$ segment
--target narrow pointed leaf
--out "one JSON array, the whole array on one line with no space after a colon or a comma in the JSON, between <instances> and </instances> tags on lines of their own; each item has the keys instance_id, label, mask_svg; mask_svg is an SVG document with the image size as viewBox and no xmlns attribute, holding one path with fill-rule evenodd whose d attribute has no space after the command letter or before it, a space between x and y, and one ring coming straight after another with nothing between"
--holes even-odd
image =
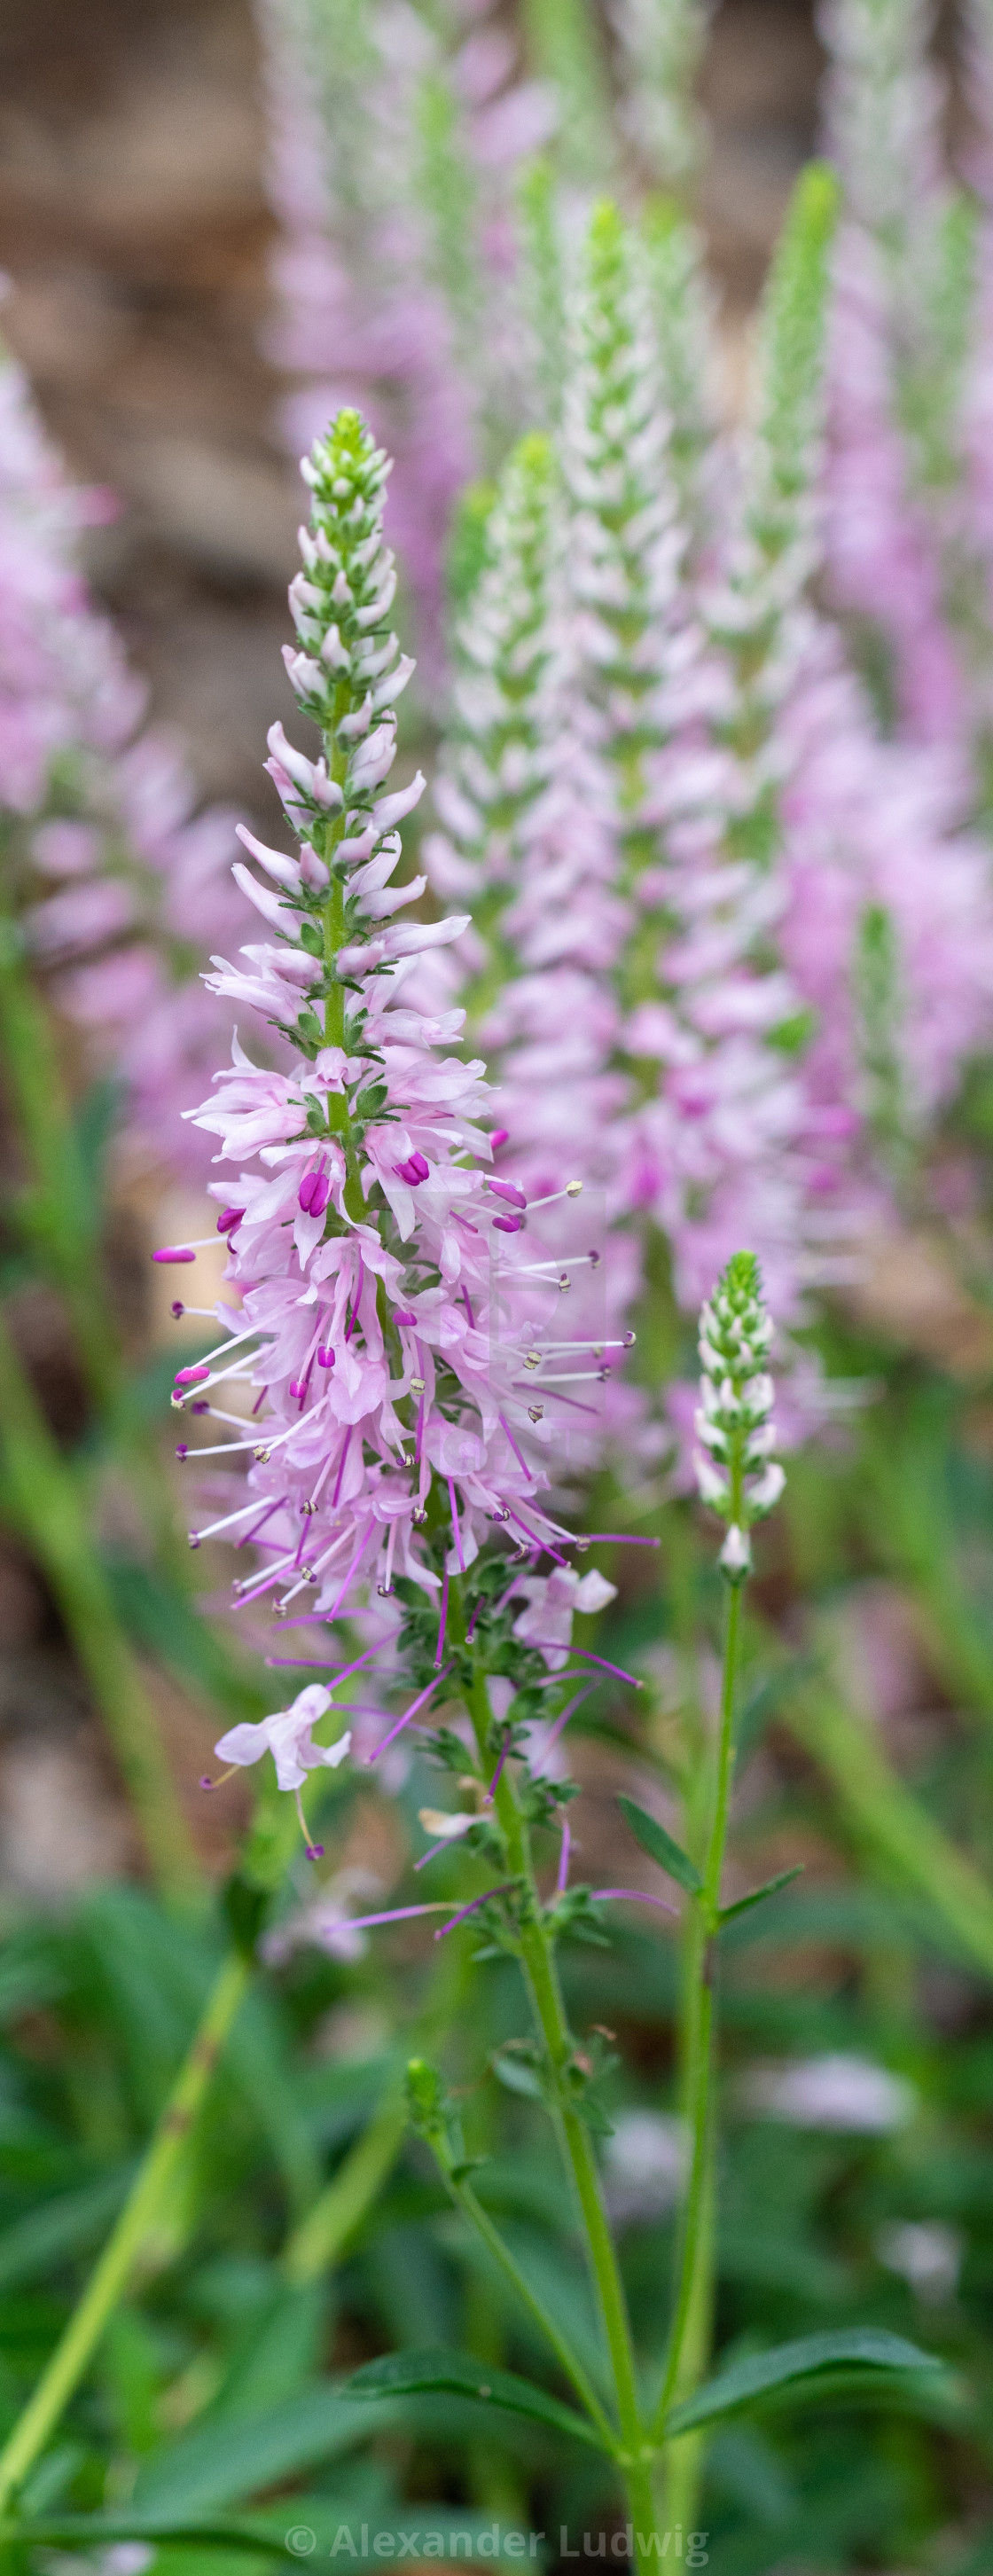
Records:
<instances>
[{"instance_id":1,"label":"narrow pointed leaf","mask_svg":"<svg viewBox=\"0 0 993 2576\"><path fill-rule=\"evenodd\" d=\"M201 2423L151 2455L139 2470L131 2501L132 2510L146 2518L194 2517L250 2496L319 2462L340 2457L364 2438L364 2431L339 2382L322 2381L273 2407L232 2420Z\"/></svg>"},{"instance_id":2,"label":"narrow pointed leaf","mask_svg":"<svg viewBox=\"0 0 993 2576\"><path fill-rule=\"evenodd\" d=\"M855 2329L814 2335L744 2357L671 2411L666 2428L670 2437L753 2404L777 2390L786 2390L815 2380L826 2395L834 2381L849 2386L854 2372L864 2383L874 2373L899 2374L940 2373L941 2364L907 2340L882 2330Z\"/></svg>"},{"instance_id":3,"label":"narrow pointed leaf","mask_svg":"<svg viewBox=\"0 0 993 2576\"><path fill-rule=\"evenodd\" d=\"M16 2220L0 2236L0 2290L5 2292L39 2278L54 2263L64 2263L98 2244L116 2215L132 2177L132 2166L122 2164L106 2175L50 2199Z\"/></svg>"},{"instance_id":4,"label":"narrow pointed leaf","mask_svg":"<svg viewBox=\"0 0 993 2576\"><path fill-rule=\"evenodd\" d=\"M799 1864L781 1872L740 1899L729 1905L720 1909L719 1921L722 1926L778 1893L803 1873L804 1864Z\"/></svg>"},{"instance_id":5,"label":"narrow pointed leaf","mask_svg":"<svg viewBox=\"0 0 993 2576\"><path fill-rule=\"evenodd\" d=\"M41 2546L100 2548L136 2538L181 2549L214 2548L243 2552L257 2558L286 2558L285 2540L270 2529L241 2521L158 2518L135 2510L110 2516L81 2514L0 2521L0 2543Z\"/></svg>"},{"instance_id":6,"label":"narrow pointed leaf","mask_svg":"<svg viewBox=\"0 0 993 2576\"><path fill-rule=\"evenodd\" d=\"M401 2396L446 2393L480 2403L483 2409L499 2409L520 2415L602 2450L601 2439L586 2419L527 2380L434 2346L419 2351L388 2355L361 2368L345 2386L344 2395L355 2400L391 2400Z\"/></svg>"},{"instance_id":7,"label":"narrow pointed leaf","mask_svg":"<svg viewBox=\"0 0 993 2576\"><path fill-rule=\"evenodd\" d=\"M659 1822L626 1795L619 1795L618 1803L633 1834L645 1852L693 1897L701 1892L703 1883L699 1872L690 1857Z\"/></svg>"}]
</instances>

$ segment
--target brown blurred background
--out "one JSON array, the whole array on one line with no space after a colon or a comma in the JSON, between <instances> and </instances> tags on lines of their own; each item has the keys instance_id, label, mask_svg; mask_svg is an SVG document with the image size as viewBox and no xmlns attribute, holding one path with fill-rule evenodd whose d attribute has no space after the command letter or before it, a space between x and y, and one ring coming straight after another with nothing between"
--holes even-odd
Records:
<instances>
[{"instance_id":1,"label":"brown blurred background","mask_svg":"<svg viewBox=\"0 0 993 2576\"><path fill-rule=\"evenodd\" d=\"M254 796L299 513L295 477L281 452L275 420L278 382L259 350L268 306L267 255L273 233L264 187L257 45L247 0L36 0L29 10L8 9L0 29L0 261L13 282L2 325L31 375L48 422L79 475L112 485L124 506L117 524L91 544L92 572L152 685L155 711L183 725L206 792ZM814 140L819 56L808 0L725 0L716 17L705 85L714 143L703 203L715 267L733 322L757 289L793 175Z\"/></svg>"}]
</instances>

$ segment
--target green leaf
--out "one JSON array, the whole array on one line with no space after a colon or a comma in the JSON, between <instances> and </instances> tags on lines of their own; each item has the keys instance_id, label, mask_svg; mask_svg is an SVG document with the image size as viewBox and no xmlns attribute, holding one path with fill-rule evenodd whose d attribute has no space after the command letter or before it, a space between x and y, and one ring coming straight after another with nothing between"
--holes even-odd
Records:
<instances>
[{"instance_id":1,"label":"green leaf","mask_svg":"<svg viewBox=\"0 0 993 2576\"><path fill-rule=\"evenodd\" d=\"M78 2189L61 2194L17 2220L0 2235L0 2289L6 2291L44 2275L54 2263L62 2263L98 2244L118 2212L132 2177L132 2166L123 2164L110 2173Z\"/></svg>"},{"instance_id":2,"label":"green leaf","mask_svg":"<svg viewBox=\"0 0 993 2576\"><path fill-rule=\"evenodd\" d=\"M702 1893L703 1881L693 1861L662 1825L630 1798L623 1794L618 1797L618 1803L635 1838L650 1857L692 1897Z\"/></svg>"},{"instance_id":3,"label":"green leaf","mask_svg":"<svg viewBox=\"0 0 993 2576\"><path fill-rule=\"evenodd\" d=\"M97 2548L140 2536L157 2544L233 2548L258 2556L285 2558L285 2548L273 2531L247 2523L147 2517L138 2510L110 2516L77 2514L28 2520L6 2520L0 2523L0 2542L18 2541L23 2544Z\"/></svg>"},{"instance_id":4,"label":"green leaf","mask_svg":"<svg viewBox=\"0 0 993 2576\"><path fill-rule=\"evenodd\" d=\"M345 2386L345 2395L352 2400L374 2400L434 2393L446 2393L523 2416L602 2450L602 2440L584 2418L527 2380L438 2347L387 2356L362 2367Z\"/></svg>"},{"instance_id":5,"label":"green leaf","mask_svg":"<svg viewBox=\"0 0 993 2576\"><path fill-rule=\"evenodd\" d=\"M781 1872L746 1895L728 1906L720 1909L718 1922L722 1925L745 1913L768 1898L778 1893L803 1873L804 1864L798 1864Z\"/></svg>"},{"instance_id":6,"label":"green leaf","mask_svg":"<svg viewBox=\"0 0 993 2576\"><path fill-rule=\"evenodd\" d=\"M144 2518L192 2515L251 2495L297 2473L309 2465L345 2453L365 2438L365 2429L338 2383L324 2381L267 2410L226 2421L210 2420L155 2454L140 2470L133 2493L133 2508Z\"/></svg>"},{"instance_id":7,"label":"green leaf","mask_svg":"<svg viewBox=\"0 0 993 2576\"><path fill-rule=\"evenodd\" d=\"M253 2419L315 2384L327 2322L328 2286L324 2279L298 2286L277 2285L264 2312L256 2311L246 2320L230 2358L225 2378L209 2410L211 2422Z\"/></svg>"},{"instance_id":8,"label":"green leaf","mask_svg":"<svg viewBox=\"0 0 993 2576\"><path fill-rule=\"evenodd\" d=\"M909 2342L884 2330L856 2329L817 2334L744 2357L673 2410L666 2425L669 2438L757 2402L771 2392L815 2379L828 2390L834 2380L848 2387L852 2374L941 2372L941 2363Z\"/></svg>"}]
</instances>

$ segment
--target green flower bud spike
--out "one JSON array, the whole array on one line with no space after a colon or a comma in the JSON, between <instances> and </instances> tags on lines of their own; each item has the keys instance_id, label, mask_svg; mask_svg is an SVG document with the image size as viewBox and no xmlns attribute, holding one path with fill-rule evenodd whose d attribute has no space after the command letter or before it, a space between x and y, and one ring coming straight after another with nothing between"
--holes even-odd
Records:
<instances>
[{"instance_id":1,"label":"green flower bud spike","mask_svg":"<svg viewBox=\"0 0 993 2576\"><path fill-rule=\"evenodd\" d=\"M775 1387L766 1365L773 1338L773 1327L764 1304L759 1266L754 1256L743 1251L733 1257L701 1312L699 1350L703 1368L695 1427L700 1446L694 1461L700 1496L729 1525L719 1560L730 1583L741 1584L751 1569L750 1528L776 1505L786 1484L783 1468L770 1457L777 1439L772 1414Z\"/></svg>"}]
</instances>

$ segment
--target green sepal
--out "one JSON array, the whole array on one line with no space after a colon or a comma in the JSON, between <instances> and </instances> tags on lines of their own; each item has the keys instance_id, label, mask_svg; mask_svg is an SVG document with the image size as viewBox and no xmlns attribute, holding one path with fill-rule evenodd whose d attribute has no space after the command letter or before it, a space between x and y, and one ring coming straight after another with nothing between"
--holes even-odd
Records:
<instances>
[{"instance_id":1,"label":"green sepal","mask_svg":"<svg viewBox=\"0 0 993 2576\"><path fill-rule=\"evenodd\" d=\"M797 1864L781 1872L740 1899L725 1907L719 1909L718 1921L720 1926L743 1914L783 1889L803 1873L804 1864Z\"/></svg>"},{"instance_id":2,"label":"green sepal","mask_svg":"<svg viewBox=\"0 0 993 2576\"><path fill-rule=\"evenodd\" d=\"M644 1851L691 1896L698 1897L703 1891L703 1880L693 1861L662 1825L630 1798L621 1793L618 1803L631 1830Z\"/></svg>"}]
</instances>

